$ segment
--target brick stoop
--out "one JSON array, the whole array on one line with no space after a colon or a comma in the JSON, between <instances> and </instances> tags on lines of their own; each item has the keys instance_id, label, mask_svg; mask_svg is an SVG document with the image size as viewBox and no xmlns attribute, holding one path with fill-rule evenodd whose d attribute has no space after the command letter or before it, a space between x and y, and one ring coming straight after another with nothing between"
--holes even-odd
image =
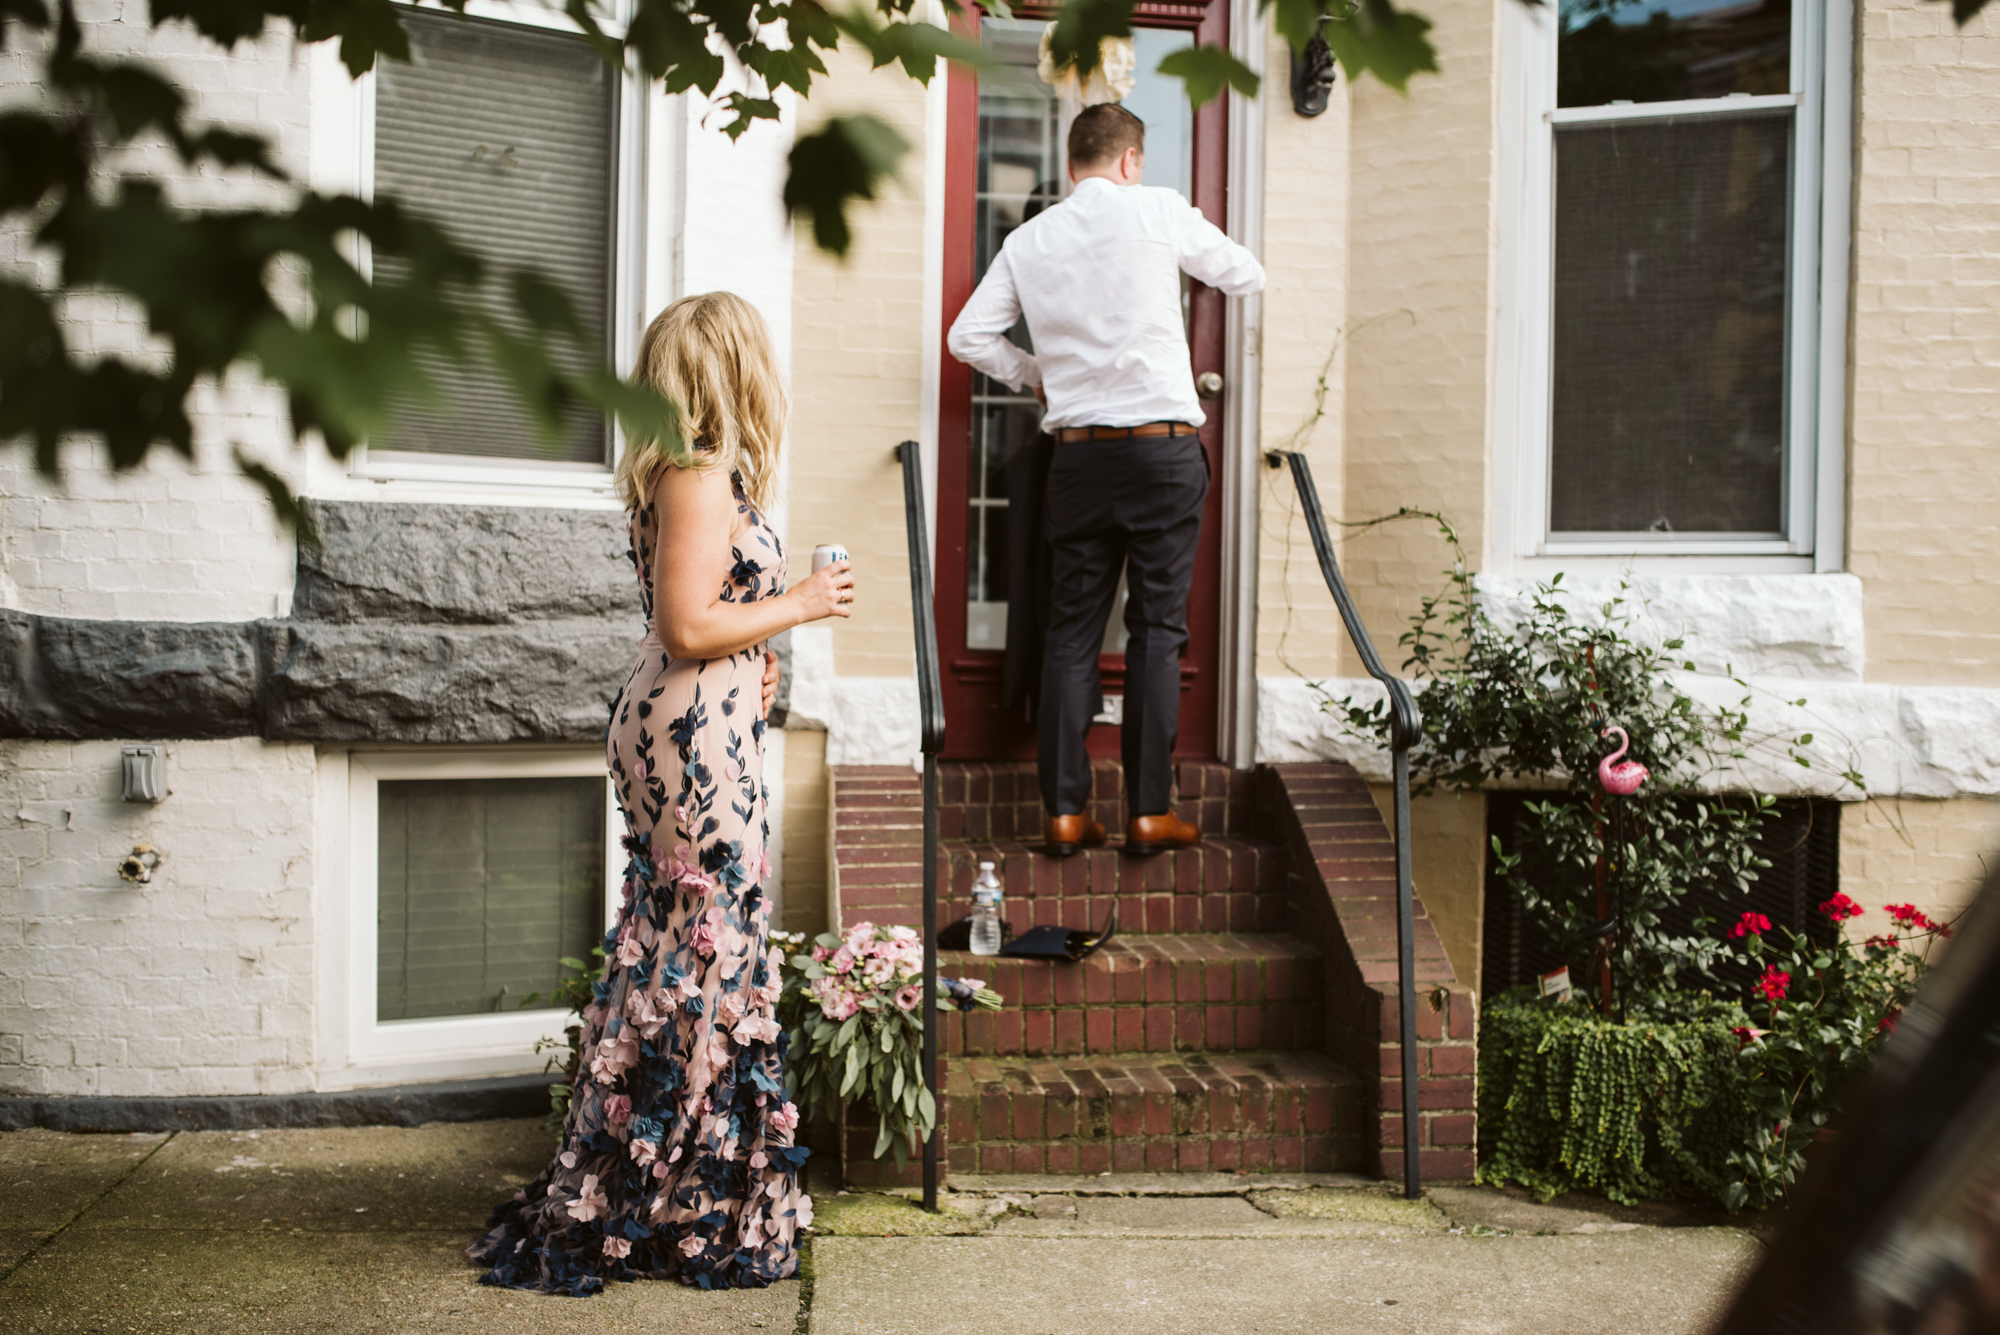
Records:
<instances>
[{"instance_id":1,"label":"brick stoop","mask_svg":"<svg viewBox=\"0 0 2000 1335\"><path fill-rule=\"evenodd\" d=\"M1032 764L947 763L941 767L940 921L966 913L977 861L993 860L1005 886L1010 926L1100 927L1116 905L1120 936L1081 965L945 953L944 973L986 979L1007 999L1003 1011L943 1016L940 1039L950 1057L944 1154L952 1172L1355 1170L1400 1174L1399 1053L1396 1018L1393 844L1361 778L1345 765L1276 766L1237 772L1216 764L1179 764L1177 810L1202 824L1202 845L1140 860L1118 852L1124 813L1118 766L1099 764L1093 813L1113 831L1112 846L1057 861L1038 848L1042 813ZM915 924L921 920L922 817L920 777L905 767L832 766L832 920ZM1419 905L1420 1034L1426 1176L1471 1176L1473 1010ZM846 1179L858 1185L909 1184L918 1170L870 1162L875 1119L856 1114L845 1130Z\"/></svg>"},{"instance_id":2,"label":"brick stoop","mask_svg":"<svg viewBox=\"0 0 2000 1335\"><path fill-rule=\"evenodd\" d=\"M1353 1168L1361 1159L1361 1081L1317 1052L1252 1052L1141 1059L1113 1056L1063 1059L971 1058L954 1062L948 1086L953 1102L947 1142L950 1170L959 1173L1093 1174L1106 1172L1331 1171Z\"/></svg>"},{"instance_id":3,"label":"brick stoop","mask_svg":"<svg viewBox=\"0 0 2000 1335\"><path fill-rule=\"evenodd\" d=\"M1289 928L1323 952L1326 1052L1369 1078L1369 1169L1389 1179L1402 1175L1401 1051L1397 978L1396 891L1393 838L1364 780L1349 765L1328 763L1267 765L1257 770L1259 816L1268 821L1264 833L1289 848ZM1425 1179L1469 1179L1475 1167L1476 997L1458 980L1423 906L1419 888L1415 914L1415 939L1421 1168Z\"/></svg>"}]
</instances>

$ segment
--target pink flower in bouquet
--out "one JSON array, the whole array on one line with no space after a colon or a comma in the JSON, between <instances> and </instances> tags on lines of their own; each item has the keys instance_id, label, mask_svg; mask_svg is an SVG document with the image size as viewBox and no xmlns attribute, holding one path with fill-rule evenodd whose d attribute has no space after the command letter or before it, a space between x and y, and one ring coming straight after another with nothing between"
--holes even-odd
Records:
<instances>
[{"instance_id":1,"label":"pink flower in bouquet","mask_svg":"<svg viewBox=\"0 0 2000 1335\"><path fill-rule=\"evenodd\" d=\"M630 1096L623 1094L615 1094L608 1097L605 1101L604 1109L607 1122L613 1125L620 1125L629 1120L632 1112L632 1102Z\"/></svg>"},{"instance_id":2,"label":"pink flower in bouquet","mask_svg":"<svg viewBox=\"0 0 2000 1335\"><path fill-rule=\"evenodd\" d=\"M599 1178L594 1174L586 1174L577 1199L567 1204L567 1210L571 1217L581 1222L589 1222L603 1216L608 1208L608 1197L598 1186Z\"/></svg>"},{"instance_id":3,"label":"pink flower in bouquet","mask_svg":"<svg viewBox=\"0 0 2000 1335\"><path fill-rule=\"evenodd\" d=\"M831 953L828 948L822 945L814 945L811 950L811 958L816 962L825 962L829 957Z\"/></svg>"},{"instance_id":4,"label":"pink flower in bouquet","mask_svg":"<svg viewBox=\"0 0 2000 1335\"><path fill-rule=\"evenodd\" d=\"M832 990L818 994L822 1011L830 1020L843 1021L854 1015L860 1009L858 999L850 992Z\"/></svg>"},{"instance_id":5,"label":"pink flower in bouquet","mask_svg":"<svg viewBox=\"0 0 2000 1335\"><path fill-rule=\"evenodd\" d=\"M909 985L898 990L895 994L895 1004L902 1010L906 1012L914 1011L921 1001L923 994L922 987L915 985Z\"/></svg>"},{"instance_id":6,"label":"pink flower in bouquet","mask_svg":"<svg viewBox=\"0 0 2000 1335\"><path fill-rule=\"evenodd\" d=\"M602 1248L604 1256L611 1259L623 1259L630 1255L631 1247L630 1241L621 1237L605 1236Z\"/></svg>"},{"instance_id":7,"label":"pink flower in bouquet","mask_svg":"<svg viewBox=\"0 0 2000 1335\"><path fill-rule=\"evenodd\" d=\"M828 961L828 968L835 974L847 974L855 966L855 953L845 945L835 951Z\"/></svg>"},{"instance_id":8,"label":"pink flower in bouquet","mask_svg":"<svg viewBox=\"0 0 2000 1335\"><path fill-rule=\"evenodd\" d=\"M863 967L863 975L868 983L877 987L887 986L895 976L896 961L880 954L868 958Z\"/></svg>"},{"instance_id":9,"label":"pink flower in bouquet","mask_svg":"<svg viewBox=\"0 0 2000 1335\"><path fill-rule=\"evenodd\" d=\"M791 1132L797 1128L799 1121L799 1112L795 1104L787 1100L781 1107L770 1115L771 1124L782 1131Z\"/></svg>"}]
</instances>

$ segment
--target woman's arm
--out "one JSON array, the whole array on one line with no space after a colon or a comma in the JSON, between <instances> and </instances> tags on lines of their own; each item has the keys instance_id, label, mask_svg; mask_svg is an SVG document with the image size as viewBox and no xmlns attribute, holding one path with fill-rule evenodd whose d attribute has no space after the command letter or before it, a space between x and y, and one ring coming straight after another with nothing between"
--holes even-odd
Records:
<instances>
[{"instance_id":1,"label":"woman's arm","mask_svg":"<svg viewBox=\"0 0 2000 1335\"><path fill-rule=\"evenodd\" d=\"M832 616L851 617L856 584L846 562L839 562L793 585L783 596L741 603L721 599L732 569L731 538L738 509L727 474L718 469L686 469L670 466L663 469L654 489L659 538L654 577L654 626L662 646L676 659L717 659L744 650L785 629Z\"/></svg>"}]
</instances>

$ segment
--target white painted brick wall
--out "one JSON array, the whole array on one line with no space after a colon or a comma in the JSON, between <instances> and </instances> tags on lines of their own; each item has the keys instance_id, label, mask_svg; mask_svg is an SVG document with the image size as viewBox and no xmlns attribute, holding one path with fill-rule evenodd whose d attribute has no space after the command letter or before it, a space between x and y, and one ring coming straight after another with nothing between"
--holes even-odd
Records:
<instances>
[{"instance_id":1,"label":"white painted brick wall","mask_svg":"<svg viewBox=\"0 0 2000 1335\"><path fill-rule=\"evenodd\" d=\"M119 743L0 742L0 1090L17 1093L130 1095L288 1092L311 1088L313 1059L313 747L233 740L168 743L171 796L156 807L119 801ZM116 864L136 843L151 843L165 858L150 885L121 881Z\"/></svg>"},{"instance_id":2,"label":"white painted brick wall","mask_svg":"<svg viewBox=\"0 0 2000 1335\"><path fill-rule=\"evenodd\" d=\"M165 456L128 475L112 477L102 451L81 442L64 451L65 483L56 487L36 475L24 444L0 451L0 605L49 615L186 621L250 619L288 610L295 562L291 541L274 524L260 492L237 478L229 447L240 446L296 478L303 473L302 453L292 445L279 396L245 378L243 383L198 391L193 405L198 448L195 464ZM227 55L180 23L152 29L140 0L87 0L79 6L87 49L104 57L136 57L170 75L189 96L196 117L262 133L275 142L280 163L302 177L309 119L305 66L287 32L275 30ZM135 160L161 172L174 199L190 205L233 206L284 198L284 189L244 173L185 172L158 150L135 154ZM102 297L70 304L65 334L83 355L144 353L149 339L133 306ZM37 99L38 42L0 55L0 104ZM0 231L0 270L32 269L46 280L54 275L47 252L29 252L23 231Z\"/></svg>"}]
</instances>

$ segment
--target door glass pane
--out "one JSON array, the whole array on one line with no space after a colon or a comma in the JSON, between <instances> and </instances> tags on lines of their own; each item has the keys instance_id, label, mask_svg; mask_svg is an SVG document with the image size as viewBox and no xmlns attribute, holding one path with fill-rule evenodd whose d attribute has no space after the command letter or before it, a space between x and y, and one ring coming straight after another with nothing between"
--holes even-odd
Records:
<instances>
[{"instance_id":1,"label":"door glass pane","mask_svg":"<svg viewBox=\"0 0 2000 1335\"><path fill-rule=\"evenodd\" d=\"M573 35L407 10L400 15L412 44L410 62L382 61L376 71L374 170L375 191L439 223L488 263L492 278L478 296L488 313L518 333L534 333L513 315L499 282L510 269L534 268L567 291L586 329L608 337L615 81L603 58ZM402 405L375 447L399 451L605 464L609 427L601 414L582 407L571 412L560 440L548 442L522 413L499 371L420 353L419 362L443 392L442 403ZM579 371L590 369L590 354L557 341L557 357ZM402 261L378 255L374 267L380 277L401 281L408 269Z\"/></svg>"},{"instance_id":2,"label":"door glass pane","mask_svg":"<svg viewBox=\"0 0 2000 1335\"><path fill-rule=\"evenodd\" d=\"M1068 107L1035 75L1043 23L995 18L982 23L982 42L1016 77L981 81L975 227L975 283L1012 230L1068 193L1065 139L1077 107ZM1008 574L1006 463L1038 432L1042 411L1035 399L975 372L968 484L967 648L994 650L1005 649ZM1161 57L1193 42L1191 33L1142 28L1135 33L1136 87L1122 103L1147 124L1145 184L1171 187L1191 196L1193 117L1181 82L1155 73ZM1124 651L1123 584L1107 630L1105 652ZM1009 334L1020 347L1033 349L1023 320Z\"/></svg>"},{"instance_id":3,"label":"door glass pane","mask_svg":"<svg viewBox=\"0 0 2000 1335\"><path fill-rule=\"evenodd\" d=\"M1784 93L1790 90L1792 0L1565 0L1560 1L1558 105L1566 107Z\"/></svg>"},{"instance_id":4,"label":"door glass pane","mask_svg":"<svg viewBox=\"0 0 2000 1335\"><path fill-rule=\"evenodd\" d=\"M549 995L561 979L561 957L584 958L603 932L607 781L594 777L519 779L387 781L378 784L378 896L377 1017L382 1021L512 1010L533 991Z\"/></svg>"},{"instance_id":5,"label":"door glass pane","mask_svg":"<svg viewBox=\"0 0 2000 1335\"><path fill-rule=\"evenodd\" d=\"M1557 126L1556 161L1551 530L1560 533L1690 533L1777 536L1783 529L1782 511L1791 114L1786 113Z\"/></svg>"}]
</instances>

